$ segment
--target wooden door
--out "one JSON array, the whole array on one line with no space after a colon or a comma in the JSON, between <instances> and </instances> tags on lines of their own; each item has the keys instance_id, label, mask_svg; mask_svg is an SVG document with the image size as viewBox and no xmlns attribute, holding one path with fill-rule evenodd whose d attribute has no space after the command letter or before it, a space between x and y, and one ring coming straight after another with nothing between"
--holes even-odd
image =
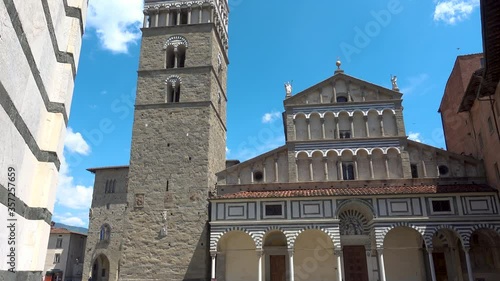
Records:
<instances>
[{"instance_id":1,"label":"wooden door","mask_svg":"<svg viewBox=\"0 0 500 281\"><path fill-rule=\"evenodd\" d=\"M368 281L368 275L366 255L365 246L344 246L343 249L344 269L345 275L345 281Z\"/></svg>"},{"instance_id":2,"label":"wooden door","mask_svg":"<svg viewBox=\"0 0 500 281\"><path fill-rule=\"evenodd\" d=\"M286 260L284 255L271 255L270 258L270 269L271 281L286 281Z\"/></svg>"},{"instance_id":3,"label":"wooden door","mask_svg":"<svg viewBox=\"0 0 500 281\"><path fill-rule=\"evenodd\" d=\"M448 280L445 255L444 253L432 253L434 264L435 272L437 281L446 281Z\"/></svg>"}]
</instances>

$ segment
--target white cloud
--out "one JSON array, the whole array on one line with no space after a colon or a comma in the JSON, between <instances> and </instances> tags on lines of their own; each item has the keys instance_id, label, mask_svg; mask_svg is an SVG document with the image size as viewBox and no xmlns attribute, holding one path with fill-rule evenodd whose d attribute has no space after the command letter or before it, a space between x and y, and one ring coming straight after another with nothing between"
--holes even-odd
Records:
<instances>
[{"instance_id":1,"label":"white cloud","mask_svg":"<svg viewBox=\"0 0 500 281\"><path fill-rule=\"evenodd\" d=\"M236 151L231 157L234 159L237 159L241 161L245 161L249 159L253 158L259 155L274 149L285 144L285 138L283 134L281 134L273 138L260 142L255 139L250 138L248 142L245 142L240 145Z\"/></svg>"},{"instance_id":2,"label":"white cloud","mask_svg":"<svg viewBox=\"0 0 500 281\"><path fill-rule=\"evenodd\" d=\"M226 154L230 154L231 150L227 147L226 148Z\"/></svg>"},{"instance_id":3,"label":"white cloud","mask_svg":"<svg viewBox=\"0 0 500 281\"><path fill-rule=\"evenodd\" d=\"M143 0L90 0L87 19L87 27L95 29L101 43L104 49L109 50L115 53L128 53L128 44L135 43L140 37L140 29L143 19Z\"/></svg>"},{"instance_id":4,"label":"white cloud","mask_svg":"<svg viewBox=\"0 0 500 281\"><path fill-rule=\"evenodd\" d=\"M56 196L56 203L65 207L72 209L89 209L92 201L93 187L91 186L85 186L80 184L76 184L74 178L70 173L69 165L66 161L66 158L63 152L63 156L61 158L61 166L59 174L59 179L58 188Z\"/></svg>"},{"instance_id":5,"label":"white cloud","mask_svg":"<svg viewBox=\"0 0 500 281\"><path fill-rule=\"evenodd\" d=\"M409 131L408 138L408 139L418 142L423 142L422 137L420 133L410 132Z\"/></svg>"},{"instance_id":6,"label":"white cloud","mask_svg":"<svg viewBox=\"0 0 500 281\"><path fill-rule=\"evenodd\" d=\"M266 113L262 116L262 123L266 124L268 123L272 123L277 120L280 119L281 115L279 112L273 111L274 112Z\"/></svg>"},{"instance_id":7,"label":"white cloud","mask_svg":"<svg viewBox=\"0 0 500 281\"><path fill-rule=\"evenodd\" d=\"M83 155L88 155L91 151L90 147L87 142L83 139L82 135L78 132L73 132L72 128L68 127L67 130L64 145L67 150L72 153L77 153Z\"/></svg>"},{"instance_id":8,"label":"white cloud","mask_svg":"<svg viewBox=\"0 0 500 281\"><path fill-rule=\"evenodd\" d=\"M423 86L429 79L431 77L426 73L422 73L415 76L410 77L406 79L407 83L401 90L401 93L406 94L411 94L415 92L418 89L420 94L422 94L428 91L430 89L426 86L423 90L418 88Z\"/></svg>"},{"instance_id":9,"label":"white cloud","mask_svg":"<svg viewBox=\"0 0 500 281\"><path fill-rule=\"evenodd\" d=\"M444 22L448 24L454 24L458 22L462 21L468 18L473 11L479 6L479 0L445 0L443 1L438 1L434 13L434 21L438 22L440 21Z\"/></svg>"},{"instance_id":10,"label":"white cloud","mask_svg":"<svg viewBox=\"0 0 500 281\"><path fill-rule=\"evenodd\" d=\"M54 214L53 220L59 223L62 223L66 225L73 226L84 227L88 227L88 226L84 221L81 216L88 216L88 214L83 213L78 216L76 216L71 213L68 212L61 215L62 214Z\"/></svg>"}]
</instances>

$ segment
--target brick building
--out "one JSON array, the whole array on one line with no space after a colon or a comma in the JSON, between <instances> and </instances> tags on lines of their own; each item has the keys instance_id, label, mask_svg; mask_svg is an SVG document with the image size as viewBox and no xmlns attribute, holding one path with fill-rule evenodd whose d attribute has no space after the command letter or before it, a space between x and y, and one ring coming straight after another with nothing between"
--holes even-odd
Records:
<instances>
[{"instance_id":1,"label":"brick building","mask_svg":"<svg viewBox=\"0 0 500 281\"><path fill-rule=\"evenodd\" d=\"M500 79L500 2L487 0L481 2L484 54L467 55L458 57L448 81L439 111L441 113L447 148L451 152L467 155L483 160L485 169L489 184L500 189L500 101L500 89L499 85Z\"/></svg>"}]
</instances>

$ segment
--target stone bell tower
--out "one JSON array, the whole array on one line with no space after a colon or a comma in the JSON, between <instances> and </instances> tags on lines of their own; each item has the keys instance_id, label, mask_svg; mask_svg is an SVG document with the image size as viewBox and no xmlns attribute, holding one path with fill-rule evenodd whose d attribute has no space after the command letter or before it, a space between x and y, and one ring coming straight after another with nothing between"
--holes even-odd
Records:
<instances>
[{"instance_id":1,"label":"stone bell tower","mask_svg":"<svg viewBox=\"0 0 500 281\"><path fill-rule=\"evenodd\" d=\"M228 38L227 34L228 12L227 0L177 1L145 0L144 23L138 77L128 188L128 203L122 247L122 257L119 270L119 280L209 280L210 262L208 232L208 193L215 188L216 181L215 173L225 169L226 107L227 98L226 87Z\"/></svg>"}]
</instances>

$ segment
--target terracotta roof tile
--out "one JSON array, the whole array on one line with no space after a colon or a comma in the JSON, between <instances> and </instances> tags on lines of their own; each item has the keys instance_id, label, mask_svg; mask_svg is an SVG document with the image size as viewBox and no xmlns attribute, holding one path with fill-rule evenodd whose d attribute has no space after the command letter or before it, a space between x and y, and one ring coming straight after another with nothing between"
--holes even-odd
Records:
<instances>
[{"instance_id":1,"label":"terracotta roof tile","mask_svg":"<svg viewBox=\"0 0 500 281\"><path fill-rule=\"evenodd\" d=\"M69 230L65 228L51 228L50 233L53 234L70 234L73 233Z\"/></svg>"},{"instance_id":2,"label":"terracotta roof tile","mask_svg":"<svg viewBox=\"0 0 500 281\"><path fill-rule=\"evenodd\" d=\"M379 187L375 187L339 188L318 189L298 190L285 190L263 191L243 191L235 193L222 195L213 199L235 199L258 198L277 198L300 197L338 196L378 195L399 194L427 194L448 193L471 192L493 192L497 190L486 185L471 185L433 185L411 186Z\"/></svg>"}]
</instances>

